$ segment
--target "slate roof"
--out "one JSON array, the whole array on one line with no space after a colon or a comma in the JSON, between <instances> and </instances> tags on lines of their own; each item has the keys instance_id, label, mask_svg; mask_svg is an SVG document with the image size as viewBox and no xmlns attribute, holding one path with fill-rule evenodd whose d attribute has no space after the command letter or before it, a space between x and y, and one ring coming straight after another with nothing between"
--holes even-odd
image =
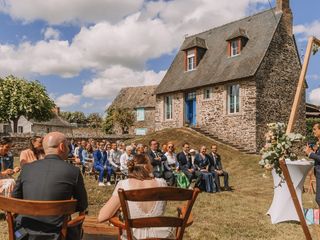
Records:
<instances>
[{"instance_id":1,"label":"slate roof","mask_svg":"<svg viewBox=\"0 0 320 240\"><path fill-rule=\"evenodd\" d=\"M128 108L132 109L141 107L145 108L150 107L155 107L156 103L156 98L154 92L157 86L158 85L154 85L150 86L129 87L121 89L119 93L112 103L110 107L127 108Z\"/></svg>"},{"instance_id":2,"label":"slate roof","mask_svg":"<svg viewBox=\"0 0 320 240\"><path fill-rule=\"evenodd\" d=\"M231 80L245 78L254 76L258 69L268 49L274 34L281 19L282 13L275 13L273 8L228 24L218 27L209 30L186 38L183 43L173 62L156 90L156 94L160 94L179 91L186 90L208 85L225 82ZM195 38L204 39L207 49L202 59L195 70L186 72L184 60L184 49L193 43ZM229 57L227 54L228 38L237 33L244 34L249 39L245 47L242 49L241 54L235 57Z\"/></svg>"},{"instance_id":3,"label":"slate roof","mask_svg":"<svg viewBox=\"0 0 320 240\"><path fill-rule=\"evenodd\" d=\"M40 122L38 121L33 120L35 119L30 119L29 121L34 124L41 125L49 126L66 127L73 127L72 124L65 120L61 117L55 113L53 113L53 118L51 120L47 121Z\"/></svg>"}]
</instances>

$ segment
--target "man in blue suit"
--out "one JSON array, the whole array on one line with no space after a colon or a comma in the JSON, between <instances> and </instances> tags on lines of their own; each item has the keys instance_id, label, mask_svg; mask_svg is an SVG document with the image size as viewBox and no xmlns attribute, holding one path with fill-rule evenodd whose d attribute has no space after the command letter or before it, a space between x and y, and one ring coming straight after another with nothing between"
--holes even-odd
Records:
<instances>
[{"instance_id":1,"label":"man in blue suit","mask_svg":"<svg viewBox=\"0 0 320 240\"><path fill-rule=\"evenodd\" d=\"M307 145L305 152L306 152L307 156L315 161L314 166L315 166L316 186L316 201L320 206L320 123L316 123L313 127L313 132L314 136L318 139L317 143L313 146Z\"/></svg>"},{"instance_id":2,"label":"man in blue suit","mask_svg":"<svg viewBox=\"0 0 320 240\"><path fill-rule=\"evenodd\" d=\"M107 185L111 185L110 183L110 179L112 171L111 167L109 166L107 153L104 148L105 146L106 145L102 142L100 143L99 144L99 149L95 150L93 154L94 160L94 166L95 170L99 172L99 177L98 181L99 181L98 185L101 186L105 186L105 184L103 183L103 179L106 172L107 174Z\"/></svg>"}]
</instances>

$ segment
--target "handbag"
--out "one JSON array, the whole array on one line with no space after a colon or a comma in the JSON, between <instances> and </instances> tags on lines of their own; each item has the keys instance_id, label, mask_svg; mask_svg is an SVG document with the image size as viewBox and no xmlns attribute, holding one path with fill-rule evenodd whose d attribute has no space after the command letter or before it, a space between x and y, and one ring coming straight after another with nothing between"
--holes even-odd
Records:
<instances>
[{"instance_id":1,"label":"handbag","mask_svg":"<svg viewBox=\"0 0 320 240\"><path fill-rule=\"evenodd\" d=\"M320 211L319 209L307 208L308 209L304 209L304 214L306 221L307 224L310 225L314 225L312 224L319 225L320 221Z\"/></svg>"}]
</instances>

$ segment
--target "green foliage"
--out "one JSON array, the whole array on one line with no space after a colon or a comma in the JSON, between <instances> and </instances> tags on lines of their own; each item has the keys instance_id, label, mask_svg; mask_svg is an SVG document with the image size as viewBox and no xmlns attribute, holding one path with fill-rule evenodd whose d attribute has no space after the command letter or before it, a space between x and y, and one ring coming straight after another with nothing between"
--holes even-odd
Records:
<instances>
[{"instance_id":1,"label":"green foliage","mask_svg":"<svg viewBox=\"0 0 320 240\"><path fill-rule=\"evenodd\" d=\"M28 119L34 119L37 121L46 121L50 120L53 116L52 110L55 106L54 102L50 98L47 93L45 87L37 81L28 81L24 79L20 79L14 76L10 75L0 80L0 121L4 122L8 122L10 120L14 122L14 131L16 132L17 122L20 116L24 116Z\"/></svg>"},{"instance_id":2,"label":"green foliage","mask_svg":"<svg viewBox=\"0 0 320 240\"><path fill-rule=\"evenodd\" d=\"M106 111L106 116L103 122L102 127L103 131L108 134L113 134L114 132L113 133L114 124L113 115L114 109L113 107L109 107Z\"/></svg>"},{"instance_id":3,"label":"green foliage","mask_svg":"<svg viewBox=\"0 0 320 240\"><path fill-rule=\"evenodd\" d=\"M72 118L72 112L66 111L61 111L60 114L60 116L66 120L66 121L70 122L70 121Z\"/></svg>"},{"instance_id":4,"label":"green foliage","mask_svg":"<svg viewBox=\"0 0 320 240\"><path fill-rule=\"evenodd\" d=\"M66 111L67 112L61 112L60 114L63 118L71 123L84 124L88 123L87 122L87 119L84 113L79 111L74 112L70 112Z\"/></svg>"},{"instance_id":5,"label":"green foliage","mask_svg":"<svg viewBox=\"0 0 320 240\"><path fill-rule=\"evenodd\" d=\"M115 126L119 126L121 128L122 134L128 134L129 132L129 128L134 124L135 118L135 117L131 109L127 108L117 108L109 107L107 110L107 115L104 121L103 125L103 129L106 133L110 134L114 132L114 130L113 132Z\"/></svg>"},{"instance_id":6,"label":"green foliage","mask_svg":"<svg viewBox=\"0 0 320 240\"><path fill-rule=\"evenodd\" d=\"M91 113L91 115L90 113L86 119L87 124L88 122L89 127L94 128L101 128L102 124L102 118L99 113Z\"/></svg>"},{"instance_id":7,"label":"green foliage","mask_svg":"<svg viewBox=\"0 0 320 240\"><path fill-rule=\"evenodd\" d=\"M282 178L282 171L280 167L280 163L279 160L284 159L297 160L297 156L291 150L293 143L303 140L304 137L300 134L291 133L286 135L286 125L283 123L272 123L268 125L269 130L266 136L266 144L261 151L262 157L259 163L261 166L268 170L275 169L276 173Z\"/></svg>"},{"instance_id":8,"label":"green foliage","mask_svg":"<svg viewBox=\"0 0 320 240\"><path fill-rule=\"evenodd\" d=\"M307 120L306 118L306 122L307 132L306 139L309 143L313 143L317 142L317 139L314 137L312 129L314 124L319 123L320 123L320 118L308 118Z\"/></svg>"},{"instance_id":9,"label":"green foliage","mask_svg":"<svg viewBox=\"0 0 320 240\"><path fill-rule=\"evenodd\" d=\"M316 45L318 44L313 44L313 49L312 47L313 55L315 55L319 50L320 46Z\"/></svg>"}]
</instances>

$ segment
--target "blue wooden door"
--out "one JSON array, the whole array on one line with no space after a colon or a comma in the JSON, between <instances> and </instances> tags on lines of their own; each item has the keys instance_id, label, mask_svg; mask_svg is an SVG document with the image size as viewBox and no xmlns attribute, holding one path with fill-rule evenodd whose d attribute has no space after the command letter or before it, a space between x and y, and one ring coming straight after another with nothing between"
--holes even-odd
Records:
<instances>
[{"instance_id":1,"label":"blue wooden door","mask_svg":"<svg viewBox=\"0 0 320 240\"><path fill-rule=\"evenodd\" d=\"M191 125L196 125L196 93L194 92L189 92L191 93L187 93L185 99L186 104L185 111L186 116L185 114L186 123L187 123Z\"/></svg>"}]
</instances>

